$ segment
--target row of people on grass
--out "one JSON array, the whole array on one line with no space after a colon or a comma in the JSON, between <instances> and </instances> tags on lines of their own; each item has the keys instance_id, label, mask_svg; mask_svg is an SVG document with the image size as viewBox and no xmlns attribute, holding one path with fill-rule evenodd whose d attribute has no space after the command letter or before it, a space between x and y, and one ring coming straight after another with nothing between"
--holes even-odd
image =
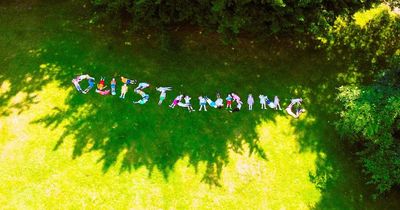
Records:
<instances>
[{"instance_id":1,"label":"row of people on grass","mask_svg":"<svg viewBox=\"0 0 400 210\"><path fill-rule=\"evenodd\" d=\"M206 96L199 96L198 98L200 107L198 111L207 111L207 106L220 109L225 108L232 112L240 111L243 103L240 97L235 93L233 92L228 94L225 99L226 103L226 108L224 105L224 101L219 93L217 93L215 101ZM95 79L87 74L78 76L72 80L72 82L77 90L86 95L95 85ZM191 97L187 95L179 94L168 107L173 108L177 106L187 108L189 112L195 111L191 104ZM111 89L108 89L103 76L97 85L96 92L102 95L116 95L116 81L114 77L110 83ZM291 99L289 106L284 110L290 115L295 118L298 118L305 110L301 108L302 98L298 98L296 99ZM276 110L282 110L278 96L274 97L273 101L264 95L259 95L259 100L261 109L267 109L267 106ZM134 89L135 93L141 96L141 99L137 101L132 102L136 104L144 104L148 102L149 98L149 94L145 93L144 89L150 87L150 83L142 82ZM132 80L121 76L121 82L122 82L120 98L125 99L126 94L128 91L128 85L133 85L137 84L137 80ZM160 92L160 95L158 104L161 105L166 98L167 92L172 90L172 87L156 87L156 90ZM255 101L251 93L249 94L247 99L248 109L252 111ZM83 90L80 85L83 80L87 80L88 84L87 88ZM297 105L296 111L293 111L293 105ZM232 108L232 103L236 103L236 107Z\"/></svg>"}]
</instances>

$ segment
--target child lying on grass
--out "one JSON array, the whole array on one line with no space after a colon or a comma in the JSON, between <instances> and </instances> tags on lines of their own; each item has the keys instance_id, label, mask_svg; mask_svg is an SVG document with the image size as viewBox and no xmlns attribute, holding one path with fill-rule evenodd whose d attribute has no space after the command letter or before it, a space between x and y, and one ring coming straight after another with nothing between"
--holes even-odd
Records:
<instances>
[{"instance_id":1,"label":"child lying on grass","mask_svg":"<svg viewBox=\"0 0 400 210\"><path fill-rule=\"evenodd\" d=\"M250 95L249 93L247 101L249 109L249 110L253 110L252 109L254 103L254 99L251 93Z\"/></svg>"},{"instance_id":2,"label":"child lying on grass","mask_svg":"<svg viewBox=\"0 0 400 210\"><path fill-rule=\"evenodd\" d=\"M160 92L160 96L159 100L158 105L161 105L163 101L163 99L164 101L166 97L166 93L167 91L171 91L173 89L170 87L159 87L155 89Z\"/></svg>"},{"instance_id":3,"label":"child lying on grass","mask_svg":"<svg viewBox=\"0 0 400 210\"><path fill-rule=\"evenodd\" d=\"M105 84L104 77L101 77L101 78L97 86L97 88L98 90L102 90L107 87Z\"/></svg>"},{"instance_id":4,"label":"child lying on grass","mask_svg":"<svg viewBox=\"0 0 400 210\"><path fill-rule=\"evenodd\" d=\"M233 101L237 101L235 102L239 103L239 101L241 101L240 97L236 94L232 92L231 95L233 99Z\"/></svg>"},{"instance_id":5,"label":"child lying on grass","mask_svg":"<svg viewBox=\"0 0 400 210\"><path fill-rule=\"evenodd\" d=\"M95 83L95 82L94 78L89 78L88 81L89 85L82 93L86 94L94 87Z\"/></svg>"},{"instance_id":6,"label":"child lying on grass","mask_svg":"<svg viewBox=\"0 0 400 210\"><path fill-rule=\"evenodd\" d=\"M114 77L111 81L111 91L112 95L116 95L116 81Z\"/></svg>"},{"instance_id":7,"label":"child lying on grass","mask_svg":"<svg viewBox=\"0 0 400 210\"><path fill-rule=\"evenodd\" d=\"M228 94L227 98L226 99L227 104L226 109L232 109L232 105L231 107L232 104L232 101L233 99L231 95L232 94Z\"/></svg>"},{"instance_id":8,"label":"child lying on grass","mask_svg":"<svg viewBox=\"0 0 400 210\"><path fill-rule=\"evenodd\" d=\"M205 99L207 103L208 103L210 107L217 108L217 106L215 102L210 99L206 96Z\"/></svg>"},{"instance_id":9,"label":"child lying on grass","mask_svg":"<svg viewBox=\"0 0 400 210\"><path fill-rule=\"evenodd\" d=\"M267 97L263 95L259 95L260 102L261 106L261 109L266 109L266 101Z\"/></svg>"},{"instance_id":10,"label":"child lying on grass","mask_svg":"<svg viewBox=\"0 0 400 210\"><path fill-rule=\"evenodd\" d=\"M141 99L137 101L133 101L133 103L137 104L141 104L142 105L146 103L149 99L149 95L144 92L141 90L135 90L136 93L142 96L142 99Z\"/></svg>"},{"instance_id":11,"label":"child lying on grass","mask_svg":"<svg viewBox=\"0 0 400 210\"><path fill-rule=\"evenodd\" d=\"M178 103L182 100L183 96L182 94L178 96L173 100L173 101L171 105L169 105L170 108L174 108L177 104L178 106Z\"/></svg>"},{"instance_id":12,"label":"child lying on grass","mask_svg":"<svg viewBox=\"0 0 400 210\"><path fill-rule=\"evenodd\" d=\"M267 96L266 98L266 102L269 107L276 110L279 108L279 110L282 110L279 102L281 101L279 100L278 96L275 96L274 98L274 102L270 101Z\"/></svg>"},{"instance_id":13,"label":"child lying on grass","mask_svg":"<svg viewBox=\"0 0 400 210\"><path fill-rule=\"evenodd\" d=\"M125 84L124 83L122 87L121 85L121 92L120 97L121 99L125 99L125 96L128 90L128 87L126 83Z\"/></svg>"},{"instance_id":14,"label":"child lying on grass","mask_svg":"<svg viewBox=\"0 0 400 210\"><path fill-rule=\"evenodd\" d=\"M135 90L142 90L150 86L151 85L145 82L140 82L142 83L139 83L137 87L136 86Z\"/></svg>"},{"instance_id":15,"label":"child lying on grass","mask_svg":"<svg viewBox=\"0 0 400 210\"><path fill-rule=\"evenodd\" d=\"M201 109L204 108L204 111L207 111L206 107L207 101L206 103L206 98L205 98L201 96L198 97L199 101L200 107L199 111L203 110Z\"/></svg>"},{"instance_id":16,"label":"child lying on grass","mask_svg":"<svg viewBox=\"0 0 400 210\"><path fill-rule=\"evenodd\" d=\"M195 111L191 105L190 101L191 99L187 94L184 98L185 102L186 105L189 110L189 112L194 111Z\"/></svg>"},{"instance_id":17,"label":"child lying on grass","mask_svg":"<svg viewBox=\"0 0 400 210\"><path fill-rule=\"evenodd\" d=\"M136 84L136 80L132 80L121 76L121 79L122 83L130 85L128 84Z\"/></svg>"},{"instance_id":18,"label":"child lying on grass","mask_svg":"<svg viewBox=\"0 0 400 210\"><path fill-rule=\"evenodd\" d=\"M82 75L75 77L77 78L72 79L72 83L73 83L78 92L82 92L83 94L83 91L80 86L80 82L85 79L92 80L94 80L94 78L89 76L88 74L84 74L86 75Z\"/></svg>"},{"instance_id":19,"label":"child lying on grass","mask_svg":"<svg viewBox=\"0 0 400 210\"><path fill-rule=\"evenodd\" d=\"M292 99L291 102L287 108L285 109L288 114L295 118L298 118L300 115L301 114L305 112L305 109L303 109L300 107L302 100L303 99L298 100L296 99ZM296 104L300 106L296 109L296 113L295 114L292 110L293 105L295 105Z\"/></svg>"},{"instance_id":20,"label":"child lying on grass","mask_svg":"<svg viewBox=\"0 0 400 210\"><path fill-rule=\"evenodd\" d=\"M110 90L104 90L107 86L105 84L104 77L101 77L101 78L98 84L97 85L96 93L99 93L101 95L108 95L110 92Z\"/></svg>"},{"instance_id":21,"label":"child lying on grass","mask_svg":"<svg viewBox=\"0 0 400 210\"><path fill-rule=\"evenodd\" d=\"M191 98L188 96L186 96L184 97L185 103L181 102L178 102L178 106L185 108L188 108L189 113L190 112L195 111L192 107L190 102Z\"/></svg>"},{"instance_id":22,"label":"child lying on grass","mask_svg":"<svg viewBox=\"0 0 400 210\"><path fill-rule=\"evenodd\" d=\"M218 109L219 107L219 109L224 107L223 100L220 96L219 92L218 94L217 92L217 98L215 102L215 103L217 107Z\"/></svg>"}]
</instances>

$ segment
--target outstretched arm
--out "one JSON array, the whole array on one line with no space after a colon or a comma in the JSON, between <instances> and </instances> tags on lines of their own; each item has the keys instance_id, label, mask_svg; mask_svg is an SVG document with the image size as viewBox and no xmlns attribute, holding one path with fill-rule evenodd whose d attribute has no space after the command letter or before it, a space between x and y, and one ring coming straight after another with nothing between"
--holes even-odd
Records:
<instances>
[{"instance_id":1,"label":"outstretched arm","mask_svg":"<svg viewBox=\"0 0 400 210\"><path fill-rule=\"evenodd\" d=\"M156 90L161 92L165 91L169 91L173 89L170 87L159 87L157 88L156 89Z\"/></svg>"}]
</instances>

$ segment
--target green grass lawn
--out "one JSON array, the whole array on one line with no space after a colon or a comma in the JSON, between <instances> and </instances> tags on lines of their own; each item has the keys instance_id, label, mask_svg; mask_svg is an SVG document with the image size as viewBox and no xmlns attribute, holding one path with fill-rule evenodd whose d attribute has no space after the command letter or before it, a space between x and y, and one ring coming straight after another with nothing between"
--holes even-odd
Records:
<instances>
[{"instance_id":1,"label":"green grass lawn","mask_svg":"<svg viewBox=\"0 0 400 210\"><path fill-rule=\"evenodd\" d=\"M84 8L78 8L72 3L33 3L0 4L0 169L0 206L6 209L129 209L366 209L399 209L398 195L390 194L377 201L370 200L372 188L365 185L357 162L350 154L350 148L336 136L331 122L332 118L327 112L332 109L336 78L344 64L326 61L322 52L306 49L298 49L288 41L254 42L242 39L234 48L220 44L212 34L178 33L166 46L151 35L122 35L98 28L84 19ZM260 110L257 101L253 112L245 110L233 114L223 110L190 113L180 108L168 109L167 104L180 92L192 96L194 107L198 108L197 95L207 95L213 98L218 90L223 96L233 90L245 99L250 92L256 97L260 94L279 95L284 106L291 97L304 97L307 113L297 121L282 112ZM131 87L124 101L115 96L100 96L92 91L87 95L79 94L73 87L71 79L82 72L99 78L105 75L107 84L112 77L124 76L151 83L153 87L147 90L151 100L144 106L131 104L133 99L138 100ZM161 107L157 106L158 95L153 86L171 86L175 89L167 94L167 99Z\"/></svg>"}]
</instances>

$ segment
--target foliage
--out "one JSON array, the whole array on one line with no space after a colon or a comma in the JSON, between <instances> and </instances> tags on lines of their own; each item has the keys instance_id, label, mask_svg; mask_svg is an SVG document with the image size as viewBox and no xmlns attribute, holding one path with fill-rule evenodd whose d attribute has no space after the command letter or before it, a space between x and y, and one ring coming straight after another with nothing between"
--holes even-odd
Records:
<instances>
[{"instance_id":1,"label":"foliage","mask_svg":"<svg viewBox=\"0 0 400 210\"><path fill-rule=\"evenodd\" d=\"M358 12L351 16L342 16L337 18L333 25L328 27L325 31L315 31L316 39L320 41L320 46L326 50L331 60L335 60L344 64L343 73L339 74L337 80L345 86L340 86L337 98L340 103L339 118L336 123L337 131L354 144L360 146L357 150L365 173L368 175L368 183L376 185L379 193L387 192L393 187L400 184L400 158L399 127L400 102L399 85L400 23L398 15L394 14L389 6L382 4L371 9Z\"/></svg>"},{"instance_id":2,"label":"foliage","mask_svg":"<svg viewBox=\"0 0 400 210\"><path fill-rule=\"evenodd\" d=\"M396 0L385 0L384 2L388 5L392 7L400 7L400 1Z\"/></svg>"},{"instance_id":3,"label":"foliage","mask_svg":"<svg viewBox=\"0 0 400 210\"><path fill-rule=\"evenodd\" d=\"M329 54L331 59L341 61L348 63L349 68L348 70L361 73L368 78L374 75L379 70L388 66L390 62L390 58L399 53L400 39L400 24L399 17L391 12L391 9L385 5L380 5L372 9L356 13L353 17L347 17L343 16L336 19L334 25L321 34L317 35L317 39L321 41L321 46L326 49Z\"/></svg>"},{"instance_id":4,"label":"foliage","mask_svg":"<svg viewBox=\"0 0 400 210\"><path fill-rule=\"evenodd\" d=\"M339 101L343 104L343 110L339 112L341 118L337 123L337 130L341 133L354 141L362 144L362 148L359 154L365 171L370 177L369 183L376 184L379 192L382 193L391 189L392 187L400 184L400 79L400 62L394 61L396 65L389 70L385 70L379 77L377 82L368 86L343 86L339 88L340 92L338 96Z\"/></svg>"},{"instance_id":5,"label":"foliage","mask_svg":"<svg viewBox=\"0 0 400 210\"><path fill-rule=\"evenodd\" d=\"M199 94L207 94L214 99L216 90L226 93L234 88L244 98L246 93L258 94L264 92L281 96L283 106L292 93L312 89L316 98L325 98L327 94L321 94L319 69L336 70L313 51L298 50L276 43L270 48L245 49L234 51L218 42L203 48L198 40L188 47L189 41L181 43L177 51L161 51L157 43L133 40L131 45L124 44L127 40L120 36L89 30L80 26L81 21L68 10L68 1L61 3L52 3L30 10L16 6L8 7L0 13L0 28L5 29L0 36L0 61L2 67L0 75L0 112L9 111L0 115L0 183L0 206L4 209L112 209L308 209L317 205L322 207L315 209L353 209L357 206L369 205L347 198L368 193L367 188L359 187L358 172L346 168L348 161L334 163L333 171L341 171L341 183L323 191L316 188L307 175L327 167L317 163L320 155L325 153L328 160L337 160L342 154L339 149L329 154L321 142L336 144L327 127L323 109L312 112L311 106L304 118L297 120L288 117L284 112L258 109L233 113L222 110L189 113L182 109L167 109L167 103L181 91L192 96L194 106L199 105L195 97ZM133 87L129 88L127 99L123 101L111 96L104 97L92 92L86 95L78 94L71 83L71 78L82 73L88 73L96 77L105 76L108 82L112 76L127 76L152 83L153 88L147 89L152 97L146 106L136 106L131 103L138 95L133 93ZM157 106L159 93L154 90L155 85L169 85L173 87L162 107ZM33 100L25 100L23 95L32 95ZM268 161L262 158L264 153L254 155L265 150ZM324 197L325 192L332 192L333 197ZM221 185L221 187L209 187L208 183ZM22 102L24 106L13 106ZM263 150L257 151L256 144ZM345 196L341 190L349 192ZM68 27L62 27L68 21ZM390 203L398 203L393 199Z\"/></svg>"},{"instance_id":6,"label":"foliage","mask_svg":"<svg viewBox=\"0 0 400 210\"><path fill-rule=\"evenodd\" d=\"M182 25L191 25L200 26L209 31L216 31L225 35L234 36L242 32L247 32L259 37L271 34L290 32L299 32L301 33L309 31L310 27L326 27L326 23L332 23L336 16L346 13L355 11L360 8L369 7L372 3L377 1L349 1L307 0L246 0L242 1L234 0L176 0L172 1L152 0L91 0L94 10L94 19L105 18L109 21L112 20L117 27L127 27L134 30L150 26L155 28L164 29L169 26Z\"/></svg>"}]
</instances>

